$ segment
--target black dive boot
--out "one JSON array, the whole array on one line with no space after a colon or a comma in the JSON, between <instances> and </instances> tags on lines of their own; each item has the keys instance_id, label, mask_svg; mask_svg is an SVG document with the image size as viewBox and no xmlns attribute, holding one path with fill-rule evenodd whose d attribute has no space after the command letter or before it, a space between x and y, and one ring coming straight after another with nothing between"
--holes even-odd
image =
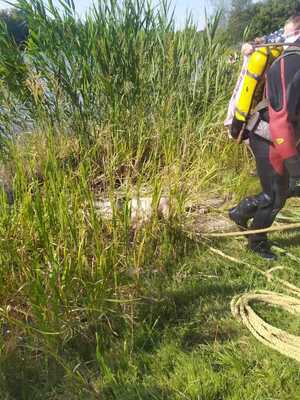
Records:
<instances>
[{"instance_id":1,"label":"black dive boot","mask_svg":"<svg viewBox=\"0 0 300 400\"><path fill-rule=\"evenodd\" d=\"M256 253L263 258L269 260L276 260L277 256L271 251L271 245L269 241L267 239L266 235L261 234L259 235L249 235L248 238L248 246L250 250Z\"/></svg>"},{"instance_id":2,"label":"black dive boot","mask_svg":"<svg viewBox=\"0 0 300 400\"><path fill-rule=\"evenodd\" d=\"M234 207L229 210L229 218L234 222L243 230L247 229L247 226L249 219L253 217L256 211L259 204L258 198L253 196L254 197L248 197L241 201L238 205Z\"/></svg>"}]
</instances>

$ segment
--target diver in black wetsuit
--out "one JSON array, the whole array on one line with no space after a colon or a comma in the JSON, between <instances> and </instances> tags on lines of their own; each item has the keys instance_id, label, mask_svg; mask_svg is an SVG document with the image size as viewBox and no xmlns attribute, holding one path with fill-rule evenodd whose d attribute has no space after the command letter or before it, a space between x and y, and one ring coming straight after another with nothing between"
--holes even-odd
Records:
<instances>
[{"instance_id":1,"label":"diver in black wetsuit","mask_svg":"<svg viewBox=\"0 0 300 400\"><path fill-rule=\"evenodd\" d=\"M263 191L258 195L245 198L235 207L229 210L229 217L243 229L248 229L248 221L253 218L251 229L263 229L271 226L277 214L283 207L287 198L297 192L297 185L300 180L300 159L298 143L300 130L300 49L293 46L292 42L300 45L300 16L296 15L288 20L285 26L285 36L292 38L290 46L286 48L283 53L272 65L266 73L266 91L268 102L268 107L260 111L260 119L269 122L272 142L255 134L255 129L243 135L243 139L249 137L250 145L255 157L258 173ZM270 248L266 233L260 233L248 236L249 248L267 259L274 259L275 257ZM231 128L231 134L235 139L239 136L242 129L241 121L234 118Z\"/></svg>"}]
</instances>

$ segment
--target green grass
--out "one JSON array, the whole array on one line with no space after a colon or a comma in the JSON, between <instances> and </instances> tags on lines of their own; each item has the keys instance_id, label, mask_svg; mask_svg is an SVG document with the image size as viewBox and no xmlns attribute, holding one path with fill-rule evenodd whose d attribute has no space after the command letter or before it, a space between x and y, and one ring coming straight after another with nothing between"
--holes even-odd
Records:
<instances>
[{"instance_id":1,"label":"green grass","mask_svg":"<svg viewBox=\"0 0 300 400\"><path fill-rule=\"evenodd\" d=\"M275 289L255 272L217 257L207 250L207 241L193 242L183 228L188 223L186 208L199 205L200 200L214 196L227 198L224 210L241 197L257 190L258 181L248 175L253 163L245 147L230 142L222 124L236 72L226 61L229 50L217 36L220 14L208 22L206 31L199 32L190 20L182 32L176 32L173 19L168 16L168 3L163 1L159 9L141 0L127 0L121 8L116 1L101 1L84 22L76 20L71 2L64 2L64 13L58 13L50 1L46 4L38 0L19 0L18 5L26 15L30 26L30 36L25 49L17 49L1 31L0 84L1 127L1 177L6 189L14 192L14 204L9 207L4 190L0 197L0 398L5 400L188 399L300 399L298 364L261 345L230 314L230 301L233 296L247 290L269 287ZM132 196L151 193L157 202L162 194L170 198L171 218L163 221L156 215L142 228L135 230L131 226L129 205ZM225 252L268 269L258 258L246 252L243 241L231 239L209 243ZM294 332L298 331L299 319L260 306L258 311L269 320ZM111 220L98 216L93 200L108 197L114 206ZM279 244L299 256L298 238L295 233L274 236ZM297 263L282 257L278 262L292 269L281 272L296 285L300 283ZM24 133L16 137L10 133L16 121ZM34 124L24 123L24 116ZM123 207L116 207L120 199Z\"/></svg>"},{"instance_id":2,"label":"green grass","mask_svg":"<svg viewBox=\"0 0 300 400\"><path fill-rule=\"evenodd\" d=\"M198 183L197 164L193 163L193 169L181 171L176 164L169 173L163 168L148 185L159 194L167 178L172 184L170 192L174 216L167 222L154 218L136 233L131 229L126 205L115 213L112 221L103 220L95 214L93 203L94 189L93 182L98 173L93 172L99 152L97 146L86 150L75 137L46 137L36 134L21 139L11 151L11 159L6 164L15 192L15 204L9 209L5 196L1 198L0 224L2 236L0 244L1 282L0 287L1 309L1 364L0 385L2 398L13 399L174 399L285 399L298 397L298 364L259 344L230 314L230 300L235 295L252 289L267 288L276 289L253 271L218 258L207 250L206 243L218 248L226 253L259 265L265 270L270 267L245 250L245 243L239 239L198 243L191 241L182 230L185 219L184 205L192 199L197 205L197 198L209 197L211 189L234 173L233 167L224 175L217 172ZM258 311L271 322L294 333L298 333L299 319L259 306ZM116 175L114 169L102 178L108 184L108 192L113 200L116 191L130 198L135 187L128 182L113 190ZM300 257L299 240L296 233L272 236L279 244ZM292 269L282 272L285 278L299 285L298 264L282 256L278 263ZM246 172L243 179L248 191L255 190L257 181ZM182 178L191 184L180 193ZM235 187L232 181L226 188Z\"/></svg>"},{"instance_id":3,"label":"green grass","mask_svg":"<svg viewBox=\"0 0 300 400\"><path fill-rule=\"evenodd\" d=\"M166 252L163 261L158 257L149 257L149 263L138 276L126 277L127 285L117 299L107 299L107 318L111 319L106 329L100 324L100 310L94 312L83 306L77 312L77 318L69 322L64 315L64 323L72 323L72 331L66 333L62 325L57 326L51 316L54 299L48 300L47 311L34 298L33 288L40 285L36 282L30 284L30 291L22 290L24 299L30 300L33 316L26 318L10 311L3 326L1 368L1 383L3 398L59 399L65 397L74 399L97 398L116 399L280 399L299 398L299 367L297 363L282 356L258 343L230 314L230 300L236 294L253 289L274 287L268 285L263 278L252 271L212 256L203 245L194 244L181 237L180 243L173 243L172 252L179 248L178 253L168 261ZM260 307L259 311L268 321L295 333L299 331L299 317L290 318L279 311ZM261 260L245 251L241 241L225 242L212 244L227 253L259 265L265 270L269 267L261 264ZM297 264L281 257L279 263L292 269L284 272L286 278L298 285L300 277ZM291 253L300 256L296 234L274 237L280 243L289 239ZM123 316L118 318L112 314L118 300ZM51 337L47 332L56 330L64 333ZM92 321L91 314L98 317ZM182 252L184 242L187 248ZM41 315L42 308L47 315ZM64 311L60 306L60 314Z\"/></svg>"},{"instance_id":4,"label":"green grass","mask_svg":"<svg viewBox=\"0 0 300 400\"><path fill-rule=\"evenodd\" d=\"M213 258L201 246L181 259L171 274L164 270L164 278L155 279L148 297L154 297L156 305L146 306L146 312L141 319L141 327L135 327L134 351L128 356L128 363L123 370L123 357L121 365L117 362L116 371L117 381L111 384L112 393L104 392L109 398L148 399L238 399L242 398L259 399L286 399L299 397L297 382L299 378L299 368L296 362L289 360L262 346L232 318L229 309L230 299L236 294L254 288L263 288L267 285L261 278L250 271L241 271L241 268ZM278 318L278 313L267 311L268 319L292 330L295 318L286 323ZM240 255L242 247L237 242L230 244L222 243L222 249L230 254ZM259 262L256 257L245 254L243 257L255 263ZM283 258L281 261L297 272L297 265L288 263ZM115 348L108 362L114 364ZM293 282L297 281L293 275Z\"/></svg>"}]
</instances>

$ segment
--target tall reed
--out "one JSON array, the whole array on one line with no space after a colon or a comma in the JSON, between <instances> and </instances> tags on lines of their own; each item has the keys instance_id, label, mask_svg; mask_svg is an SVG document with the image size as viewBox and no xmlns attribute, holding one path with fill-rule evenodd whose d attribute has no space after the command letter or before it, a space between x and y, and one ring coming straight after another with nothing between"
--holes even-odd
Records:
<instances>
[{"instance_id":1,"label":"tall reed","mask_svg":"<svg viewBox=\"0 0 300 400\"><path fill-rule=\"evenodd\" d=\"M17 7L22 9L28 19L30 34L25 48L20 49L6 37L4 26L1 35L0 69L3 77L0 88L1 122L5 134L3 160L6 175L14 193L14 205L10 208L4 191L0 198L0 269L1 325L8 333L2 339L1 348L4 367L8 370L12 362L22 364L23 355L29 364L33 363L50 386L59 383L71 388L73 398L88 393L93 397L115 379L106 360L106 352L115 340L123 343L125 352L134 352L136 327L139 323L140 300L147 295L148 287L155 277L155 271L171 272L177 260L188 251L188 240L183 238L177 223L187 197L217 178L220 159L223 163L234 153L226 152L221 120L234 72L226 62L227 52L225 45L215 39L220 15L216 15L200 33L190 20L182 31L176 31L169 3L163 0L159 8L144 0L100 0L84 20L78 20L72 0L61 1L62 9L55 8L51 0L18 0ZM173 219L167 222L159 221L155 215L143 229L135 231L131 228L129 202L133 195L149 191L157 202L162 193L167 193L173 205ZM96 196L109 198L113 206L113 217L108 221L97 214L94 204ZM102 386L98 389L90 385L90 375L100 373ZM0 387L7 385L6 376L0 374ZM14 362L9 358L13 339ZM16 123L23 134L13 134ZM36 387L42 392L40 383L35 382L31 388ZM122 207L118 207L118 196L122 196ZM24 114L30 123L22 125ZM12 86L12 76L18 77Z\"/></svg>"}]
</instances>

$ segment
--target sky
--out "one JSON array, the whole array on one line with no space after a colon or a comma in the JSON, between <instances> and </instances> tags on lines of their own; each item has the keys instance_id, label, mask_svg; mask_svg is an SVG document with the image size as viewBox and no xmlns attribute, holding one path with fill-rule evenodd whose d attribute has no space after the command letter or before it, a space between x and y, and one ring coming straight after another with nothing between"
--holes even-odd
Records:
<instances>
[{"instance_id":1,"label":"sky","mask_svg":"<svg viewBox=\"0 0 300 400\"><path fill-rule=\"evenodd\" d=\"M210 0L173 0L172 3L175 7L175 13L176 25L179 27L183 26L186 18L187 12L192 12L193 16L194 22L196 22L199 28L203 28L205 19L205 8L210 11ZM84 16L85 13L91 5L93 0L74 0L77 11L80 16ZM4 0L0 0L0 9L7 8L8 6ZM58 0L54 0L54 3L58 4ZM13 2L13 0L10 1Z\"/></svg>"}]
</instances>

